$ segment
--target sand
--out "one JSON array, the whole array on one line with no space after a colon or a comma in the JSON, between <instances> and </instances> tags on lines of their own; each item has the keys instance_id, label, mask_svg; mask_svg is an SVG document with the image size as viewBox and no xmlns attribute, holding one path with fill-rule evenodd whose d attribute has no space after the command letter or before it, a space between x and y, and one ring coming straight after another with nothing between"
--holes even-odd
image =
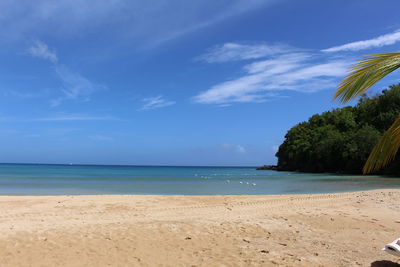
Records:
<instances>
[{"instance_id":1,"label":"sand","mask_svg":"<svg viewBox=\"0 0 400 267\"><path fill-rule=\"evenodd\" d=\"M400 236L400 190L377 190L364 192L312 195L270 196L98 196L0 196L0 266L396 266L400 259L381 251L384 245Z\"/></svg>"}]
</instances>

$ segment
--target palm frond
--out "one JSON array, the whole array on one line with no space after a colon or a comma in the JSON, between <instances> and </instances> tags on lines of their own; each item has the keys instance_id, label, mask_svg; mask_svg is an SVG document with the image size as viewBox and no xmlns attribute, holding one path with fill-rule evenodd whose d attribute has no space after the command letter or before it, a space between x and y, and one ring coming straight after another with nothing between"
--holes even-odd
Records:
<instances>
[{"instance_id":1,"label":"palm frond","mask_svg":"<svg viewBox=\"0 0 400 267\"><path fill-rule=\"evenodd\" d=\"M367 57L351 68L349 73L339 85L339 87L334 96L334 99L339 98L341 102L346 102L359 96L363 94L369 88L388 74L399 68L400 68L400 52L394 53L387 53L368 55L364 56Z\"/></svg>"},{"instance_id":2,"label":"palm frond","mask_svg":"<svg viewBox=\"0 0 400 267\"><path fill-rule=\"evenodd\" d=\"M363 169L363 173L367 174L377 170L385 166L392 161L400 147L400 117L398 117L392 125L384 134L379 140L373 149Z\"/></svg>"}]
</instances>

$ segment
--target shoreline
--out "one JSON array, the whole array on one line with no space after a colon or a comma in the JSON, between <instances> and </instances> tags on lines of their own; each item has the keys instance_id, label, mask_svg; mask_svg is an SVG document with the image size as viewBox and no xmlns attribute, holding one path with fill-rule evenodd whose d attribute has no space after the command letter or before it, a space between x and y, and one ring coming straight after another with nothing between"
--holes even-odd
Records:
<instances>
[{"instance_id":1,"label":"shoreline","mask_svg":"<svg viewBox=\"0 0 400 267\"><path fill-rule=\"evenodd\" d=\"M80 195L30 196L0 195L0 256L3 260L2 266L30 265L35 266L108 265L129 265L152 266L156 265L177 266L208 266L212 265L263 266L285 265L290 266L369 266L384 261L395 263L400 259L379 250L387 243L399 237L400 217L400 189L380 189L374 190L340 193L281 195Z\"/></svg>"},{"instance_id":2,"label":"shoreline","mask_svg":"<svg viewBox=\"0 0 400 267\"><path fill-rule=\"evenodd\" d=\"M108 193L104 194L100 194L96 193L92 194L39 194L0 194L0 198L5 197L71 197L69 196L78 197L93 197L98 196L122 197L126 196L139 197L143 196L146 197L183 197L242 197L258 197L263 196L267 197L269 196L273 197L278 196L282 197L289 196L319 195L332 195L337 194L358 193L374 191L381 191L392 190L394 191L399 190L400 192L400 187L384 187L386 188L370 189L362 189L350 191L327 192L317 193L304 193L282 194L221 194L166 194L112 194Z\"/></svg>"}]
</instances>

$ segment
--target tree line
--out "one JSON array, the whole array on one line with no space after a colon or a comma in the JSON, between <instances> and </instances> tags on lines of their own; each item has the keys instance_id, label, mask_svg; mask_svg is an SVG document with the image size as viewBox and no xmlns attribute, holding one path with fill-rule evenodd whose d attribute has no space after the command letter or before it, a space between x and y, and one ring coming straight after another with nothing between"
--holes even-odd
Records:
<instances>
[{"instance_id":1,"label":"tree line","mask_svg":"<svg viewBox=\"0 0 400 267\"><path fill-rule=\"evenodd\" d=\"M316 114L312 116L305 122L300 123L290 129L285 136L285 141L281 144L277 153L279 170L310 172L336 172L354 174L362 173L362 169L371 151L385 131L389 128L396 119L400 113L400 84L391 86L378 95L371 97L363 95L355 106L340 108L320 114ZM381 174L391 174L400 175L400 158L398 155L394 161L383 169L378 172Z\"/></svg>"}]
</instances>

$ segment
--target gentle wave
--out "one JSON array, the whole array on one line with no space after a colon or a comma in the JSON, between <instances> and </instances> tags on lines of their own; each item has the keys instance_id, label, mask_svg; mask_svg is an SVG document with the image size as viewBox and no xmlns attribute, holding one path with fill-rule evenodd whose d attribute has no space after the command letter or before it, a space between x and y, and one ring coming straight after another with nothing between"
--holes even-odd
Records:
<instances>
[{"instance_id":1,"label":"gentle wave","mask_svg":"<svg viewBox=\"0 0 400 267\"><path fill-rule=\"evenodd\" d=\"M173 195L216 195L245 194L292 194L315 193L326 193L365 190L384 188L400 188L400 179L394 178L374 176L353 176L280 172L270 171L257 171L252 167L205 167L143 166L120 166L86 165L0 164L0 194L7 195L52 195L75 194L150 194Z\"/></svg>"}]
</instances>

